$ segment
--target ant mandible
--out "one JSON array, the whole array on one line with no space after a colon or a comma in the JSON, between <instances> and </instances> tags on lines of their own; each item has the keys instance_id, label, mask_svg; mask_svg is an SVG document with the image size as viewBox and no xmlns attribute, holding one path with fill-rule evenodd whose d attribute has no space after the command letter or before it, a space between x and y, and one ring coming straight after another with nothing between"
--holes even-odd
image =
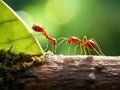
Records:
<instances>
[{"instance_id":1,"label":"ant mandible","mask_svg":"<svg viewBox=\"0 0 120 90\"><path fill-rule=\"evenodd\" d=\"M51 51L55 52L56 50L57 40L55 38L49 37L44 28L44 27L38 24L34 24L32 27L32 28L34 31L42 33L42 35L43 35L47 38L45 39L49 39L48 40L53 46L53 50Z\"/></svg>"},{"instance_id":2,"label":"ant mandible","mask_svg":"<svg viewBox=\"0 0 120 90\"><path fill-rule=\"evenodd\" d=\"M72 45L70 44L78 43L78 44L74 49L76 53L76 48L77 48L79 44L80 48L81 53L80 51L81 56L84 51L85 56L87 54L86 49L87 48L90 55L90 50L94 51L99 55L104 55L102 51L97 43L94 38L87 39L87 36L84 36L82 40L81 39L74 36L73 36L69 38L58 38L60 39L64 39L59 43L58 47L64 40L68 39L67 40L66 44ZM70 51L70 47L69 45L68 52Z\"/></svg>"}]
</instances>

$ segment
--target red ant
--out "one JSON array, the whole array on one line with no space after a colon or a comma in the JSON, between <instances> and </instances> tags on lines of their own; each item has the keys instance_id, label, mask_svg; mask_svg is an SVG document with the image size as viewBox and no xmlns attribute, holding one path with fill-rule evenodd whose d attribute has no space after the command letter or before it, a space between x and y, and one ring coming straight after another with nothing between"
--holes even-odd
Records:
<instances>
[{"instance_id":1,"label":"red ant","mask_svg":"<svg viewBox=\"0 0 120 90\"><path fill-rule=\"evenodd\" d=\"M84 36L82 40L81 40L78 38L74 36L73 36L69 38L63 38L64 39L59 43L58 47L64 40L68 39L67 40L66 44L72 45L70 44L78 43L78 44L75 48L75 49L74 49L76 53L76 49L78 46L79 45L80 47L81 53L81 55L83 50L85 55L87 54L86 49L87 48L89 52L90 55L90 50L94 51L99 55L104 55L103 52L102 52L94 38L87 39L87 36ZM69 45L68 52L70 51L70 47ZM59 38L59 39L63 39L61 38Z\"/></svg>"},{"instance_id":2,"label":"red ant","mask_svg":"<svg viewBox=\"0 0 120 90\"><path fill-rule=\"evenodd\" d=\"M44 31L44 27L38 24L34 24L32 27L32 28L34 31L42 33L42 35L44 35L53 46L54 47L53 51L57 50L56 49L57 41L55 38L49 37L45 30Z\"/></svg>"}]
</instances>

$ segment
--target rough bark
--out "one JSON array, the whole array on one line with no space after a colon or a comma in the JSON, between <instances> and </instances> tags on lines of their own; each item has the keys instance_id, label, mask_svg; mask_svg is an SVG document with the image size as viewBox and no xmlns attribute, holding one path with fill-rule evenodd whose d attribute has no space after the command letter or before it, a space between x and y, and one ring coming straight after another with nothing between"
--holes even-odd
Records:
<instances>
[{"instance_id":1,"label":"rough bark","mask_svg":"<svg viewBox=\"0 0 120 90\"><path fill-rule=\"evenodd\" d=\"M23 72L20 72L16 74L16 81L13 86L15 90L35 90L33 89L40 90L119 90L120 88L120 56L79 56L68 56L58 55L60 56L55 55L53 56L46 56L44 61L41 65L32 67L29 69Z\"/></svg>"}]
</instances>

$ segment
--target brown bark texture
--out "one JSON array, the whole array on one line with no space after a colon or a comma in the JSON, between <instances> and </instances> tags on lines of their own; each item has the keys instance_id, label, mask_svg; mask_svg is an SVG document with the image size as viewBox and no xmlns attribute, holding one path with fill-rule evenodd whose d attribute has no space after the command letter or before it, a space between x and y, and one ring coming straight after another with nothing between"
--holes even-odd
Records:
<instances>
[{"instance_id":1,"label":"brown bark texture","mask_svg":"<svg viewBox=\"0 0 120 90\"><path fill-rule=\"evenodd\" d=\"M44 62L41 65L35 66L32 67L23 72L20 72L16 74L16 80L14 84L15 87L13 88L16 90L35 90L33 89L40 90L120 90L120 56L78 56L80 55L73 56L55 55L51 56L47 55L49 56L45 56Z\"/></svg>"}]
</instances>

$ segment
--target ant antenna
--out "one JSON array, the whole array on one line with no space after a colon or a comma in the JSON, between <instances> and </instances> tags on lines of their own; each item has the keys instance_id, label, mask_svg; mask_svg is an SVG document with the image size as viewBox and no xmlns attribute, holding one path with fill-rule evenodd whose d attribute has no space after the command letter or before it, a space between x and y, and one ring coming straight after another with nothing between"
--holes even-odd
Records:
<instances>
[{"instance_id":1,"label":"ant antenna","mask_svg":"<svg viewBox=\"0 0 120 90\"><path fill-rule=\"evenodd\" d=\"M64 37L61 37L57 39L62 41L59 42L56 48L58 48L64 41L68 39L69 38ZM62 39L63 40L61 40L61 39Z\"/></svg>"}]
</instances>

